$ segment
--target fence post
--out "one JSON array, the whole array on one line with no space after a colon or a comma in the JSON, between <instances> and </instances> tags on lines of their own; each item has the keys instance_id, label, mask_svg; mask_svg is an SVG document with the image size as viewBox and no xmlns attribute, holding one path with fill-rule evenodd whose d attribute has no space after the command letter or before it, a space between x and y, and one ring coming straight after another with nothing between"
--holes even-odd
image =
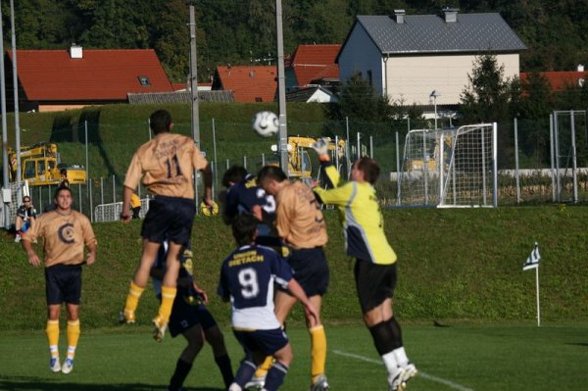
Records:
<instances>
[{"instance_id":1,"label":"fence post","mask_svg":"<svg viewBox=\"0 0 588 391\"><path fill-rule=\"evenodd\" d=\"M401 174L399 150L399 135L398 131L395 132L396 146L396 161L397 179L396 177L397 183L397 206L401 205L400 195L401 197L401 181L400 176Z\"/></svg>"},{"instance_id":2,"label":"fence post","mask_svg":"<svg viewBox=\"0 0 588 391\"><path fill-rule=\"evenodd\" d=\"M214 164L213 169L214 179L214 183L212 191L213 200L215 197L215 193L218 185L217 164L217 154L216 139L216 135L215 118L212 118L212 126L213 148L213 154Z\"/></svg>"},{"instance_id":3,"label":"fence post","mask_svg":"<svg viewBox=\"0 0 588 391\"><path fill-rule=\"evenodd\" d=\"M577 165L576 145L575 134L575 111L571 110L570 116L571 126L571 135L572 157L572 165L573 187L573 200L574 204L578 203L578 198Z\"/></svg>"},{"instance_id":4,"label":"fence post","mask_svg":"<svg viewBox=\"0 0 588 391\"><path fill-rule=\"evenodd\" d=\"M519 160L518 137L518 119L516 116L513 120L514 124L514 139L515 147L514 145L515 153L515 172L516 192L516 201L518 205L521 201L520 185L519 168Z\"/></svg>"},{"instance_id":5,"label":"fence post","mask_svg":"<svg viewBox=\"0 0 588 391\"><path fill-rule=\"evenodd\" d=\"M556 185L554 160L554 117L553 113L549 115L549 123L550 131L549 129L550 143L550 165L551 171L552 193L552 202L556 202Z\"/></svg>"}]
</instances>

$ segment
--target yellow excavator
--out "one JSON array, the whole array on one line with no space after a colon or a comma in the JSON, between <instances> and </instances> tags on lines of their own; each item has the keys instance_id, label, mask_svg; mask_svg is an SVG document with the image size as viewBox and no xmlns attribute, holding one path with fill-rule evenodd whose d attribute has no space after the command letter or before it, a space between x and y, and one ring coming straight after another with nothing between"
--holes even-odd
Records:
<instances>
[{"instance_id":1,"label":"yellow excavator","mask_svg":"<svg viewBox=\"0 0 588 391\"><path fill-rule=\"evenodd\" d=\"M68 165L61 163L60 156L57 144L44 142L29 146L25 146L21 147L19 156L14 149L8 147L8 156L10 171L10 181L16 181L17 173L17 164L20 158L22 181L28 181L29 186L54 185L58 184L65 178L62 178L62 172L66 173L66 177L70 184L86 183L87 178L85 167L78 165Z\"/></svg>"},{"instance_id":2,"label":"yellow excavator","mask_svg":"<svg viewBox=\"0 0 588 391\"><path fill-rule=\"evenodd\" d=\"M316 159L312 159L309 152L312 150L312 145L319 137L301 136L289 136L287 145L288 157L288 177L301 179L313 177L313 164L318 165ZM346 149L347 145L345 140L341 139L335 140L330 139L328 146L328 150L331 154L332 162L337 163L339 171L346 173L348 161ZM272 145L272 151L278 153L278 145ZM314 171L319 171L316 168Z\"/></svg>"}]
</instances>

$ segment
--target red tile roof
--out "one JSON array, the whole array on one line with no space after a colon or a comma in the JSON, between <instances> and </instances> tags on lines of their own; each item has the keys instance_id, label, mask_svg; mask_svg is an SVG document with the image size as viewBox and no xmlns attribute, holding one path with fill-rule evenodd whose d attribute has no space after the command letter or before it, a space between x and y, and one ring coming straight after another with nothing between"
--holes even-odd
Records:
<instances>
[{"instance_id":1,"label":"red tile roof","mask_svg":"<svg viewBox=\"0 0 588 391\"><path fill-rule=\"evenodd\" d=\"M578 87L582 83L588 78L588 72L568 71L550 71L548 72L538 72L538 74L544 77L548 82L553 92L559 92L565 90L567 87L572 86ZM528 79L529 73L521 72L520 75L520 80L523 82Z\"/></svg>"},{"instance_id":2,"label":"red tile roof","mask_svg":"<svg viewBox=\"0 0 588 391\"><path fill-rule=\"evenodd\" d=\"M217 66L216 73L218 80L214 85L220 85L220 89L225 90L232 91L236 102L272 102L275 100L277 88L277 70L276 66Z\"/></svg>"},{"instance_id":3,"label":"red tile roof","mask_svg":"<svg viewBox=\"0 0 588 391\"><path fill-rule=\"evenodd\" d=\"M291 65L293 69L299 86L303 86L309 84L314 80L323 79L339 79L339 70L338 66L335 62L338 53L341 47L341 44L320 44L318 45L299 45L294 54Z\"/></svg>"},{"instance_id":4,"label":"red tile roof","mask_svg":"<svg viewBox=\"0 0 588 391\"><path fill-rule=\"evenodd\" d=\"M127 100L127 93L156 92L173 92L172 86L153 49L129 50L107 50L83 49L83 57L78 59L72 59L68 50L17 50L17 59L19 80L28 100L35 101L98 101ZM139 77L146 77L150 85L143 86L140 82ZM10 59L13 54L9 53Z\"/></svg>"}]
</instances>

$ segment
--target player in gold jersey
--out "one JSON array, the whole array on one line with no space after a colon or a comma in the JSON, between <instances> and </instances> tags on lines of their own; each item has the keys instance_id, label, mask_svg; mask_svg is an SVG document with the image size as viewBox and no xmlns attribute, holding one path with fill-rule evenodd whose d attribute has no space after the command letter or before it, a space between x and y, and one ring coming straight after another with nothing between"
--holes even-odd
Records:
<instances>
[{"instance_id":1,"label":"player in gold jersey","mask_svg":"<svg viewBox=\"0 0 588 391\"><path fill-rule=\"evenodd\" d=\"M279 235L292 250L287 260L294 271L297 279L319 315L322 302L322 297L327 291L329 280L329 270L323 248L328 240L325 221L318 202L311 189L302 182L290 182L285 174L280 168L273 166L267 166L262 168L257 177L258 183L267 193L276 197L277 204L276 215L276 224ZM307 325L311 339L311 391L320 391L327 390L328 386L325 369L327 346L325 330L318 315L316 319L306 317ZM278 290L275 299L275 309L278 320L283 324L297 299L284 290ZM264 366L268 367L267 361Z\"/></svg>"},{"instance_id":2,"label":"player in gold jersey","mask_svg":"<svg viewBox=\"0 0 588 391\"><path fill-rule=\"evenodd\" d=\"M180 269L179 254L181 249L189 240L196 211L194 198L193 171L198 170L202 172L205 186L204 202L209 206L213 205L211 188L212 178L209 164L191 138L183 135L170 133L173 126L171 115L165 110L158 110L150 115L150 126L155 136L136 151L127 170L123 191L123 202L121 220L127 224L131 219L130 204L131 196L141 181L153 196L149 204L149 210L143 222L141 233L143 240L143 249L140 263L131 282L124 309L121 314L120 322L135 323L135 312L141 295L148 282L151 267L162 243L167 240L169 245L166 261L166 269L162 283L162 299L157 316L153 319L154 329L153 337L157 342L161 341L165 333L176 293L176 283Z\"/></svg>"},{"instance_id":3,"label":"player in gold jersey","mask_svg":"<svg viewBox=\"0 0 588 391\"><path fill-rule=\"evenodd\" d=\"M389 391L404 390L407 382L418 373L416 367L409 361L403 345L400 325L394 316L392 299L397 281L396 265L397 257L385 235L382 216L374 187L380 172L379 166L375 160L364 157L354 163L351 172L351 181L343 183L336 168L332 165L326 147L328 143L322 139L313 146L317 151L327 178L329 190L318 187L313 189L323 203L337 206L341 215L346 241L347 254L356 257L354 272L356 287L364 322L371 334L376 348L388 371Z\"/></svg>"},{"instance_id":4,"label":"player in gold jersey","mask_svg":"<svg viewBox=\"0 0 588 391\"><path fill-rule=\"evenodd\" d=\"M89 265L93 264L96 258L97 242L89 220L86 216L72 209L73 198L69 187L59 187L55 193L54 201L56 206L55 210L42 214L22 237L22 245L27 254L29 263L36 267L43 263L45 268L46 293L48 310L48 318L46 328L50 352L50 371L57 372L70 373L73 369L74 358L80 334L80 323L79 318L80 306L82 265L85 263ZM66 302L67 318L67 331L68 351L62 367L58 350L59 334L59 320L61 305ZM32 244L38 238L43 238L44 262L40 260ZM88 248L89 252L84 260L84 245Z\"/></svg>"}]
</instances>

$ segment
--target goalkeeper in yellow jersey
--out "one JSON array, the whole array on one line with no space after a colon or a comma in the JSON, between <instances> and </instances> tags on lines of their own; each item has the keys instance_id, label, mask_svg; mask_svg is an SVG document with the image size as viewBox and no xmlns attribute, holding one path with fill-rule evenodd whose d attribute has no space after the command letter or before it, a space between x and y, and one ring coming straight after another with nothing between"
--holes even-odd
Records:
<instances>
[{"instance_id":1,"label":"goalkeeper in yellow jersey","mask_svg":"<svg viewBox=\"0 0 588 391\"><path fill-rule=\"evenodd\" d=\"M338 206L346 240L347 254L356 258L354 270L355 283L364 322L372 336L374 344L388 371L389 391L404 390L407 381L417 374L417 369L409 360L403 346L400 326L394 316L392 300L397 280L396 255L385 235L382 216L374 187L380 172L379 166L375 160L365 157L360 158L352 165L350 182L342 183L338 171L331 163L327 150L328 140L320 139L312 146L318 153L327 183L327 190L316 186L313 190L322 203Z\"/></svg>"}]
</instances>

